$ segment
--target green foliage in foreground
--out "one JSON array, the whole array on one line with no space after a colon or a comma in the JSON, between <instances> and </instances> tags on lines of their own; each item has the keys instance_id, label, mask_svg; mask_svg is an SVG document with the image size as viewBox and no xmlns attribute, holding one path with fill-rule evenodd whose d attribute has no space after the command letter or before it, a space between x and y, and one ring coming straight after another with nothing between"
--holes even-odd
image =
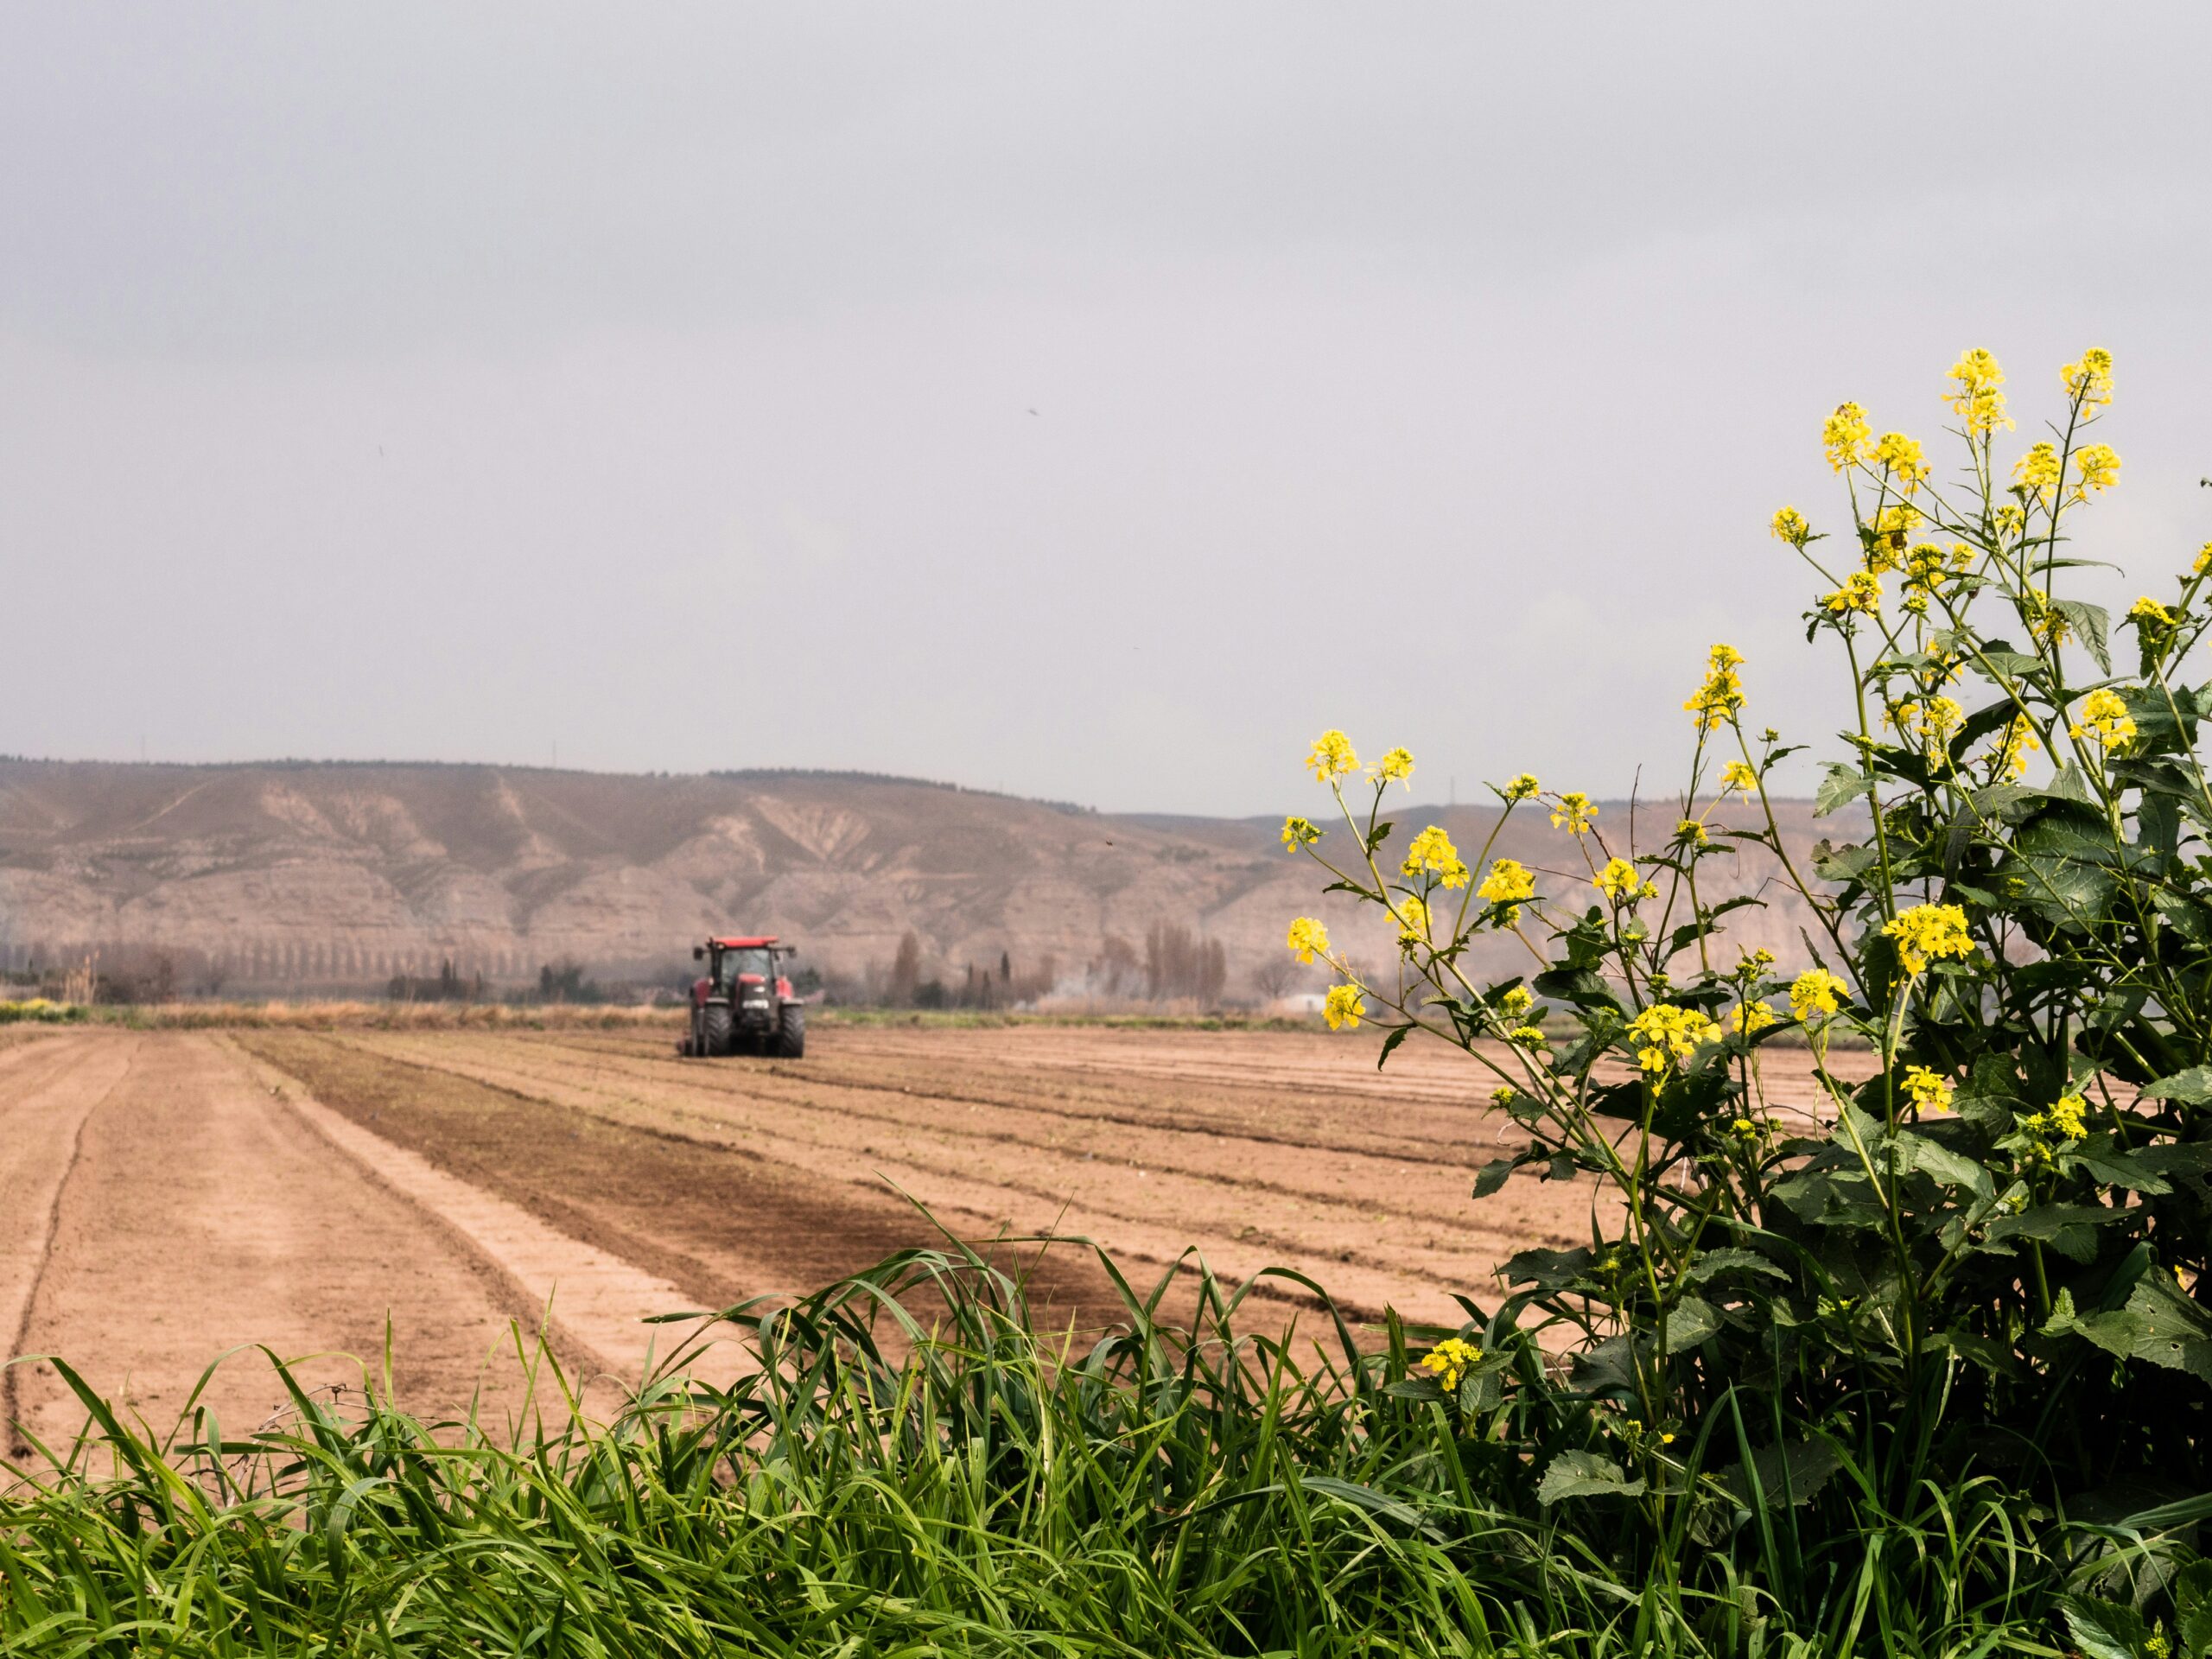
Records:
<instances>
[{"instance_id":1,"label":"green foliage in foreground","mask_svg":"<svg viewBox=\"0 0 2212 1659\"><path fill-rule=\"evenodd\" d=\"M2073 1607L2076 1642L2138 1643L2146 1612L2189 1639L2205 1573L2165 1534L2198 1508L2090 1527L2022 1510L1984 1481L1885 1507L1845 1450L1817 1546L1768 1481L1629 1574L1618 1550L1632 1496L1572 1496L1547 1471L1599 1439L1590 1403L1534 1384L1547 1363L1531 1343L1471 1309L1478 1330L1523 1374L1511 1406L1471 1376L1459 1401L1408 1376L1411 1332L1364 1351L1340 1320L1320 1317L1323 1341L1235 1332L1241 1299L1206 1279L1192 1322L1173 1327L1124 1284L1128 1323L1089 1348L1039 1335L1018 1282L959 1250L907 1253L791 1308L738 1312L763 1363L727 1392L683 1379L679 1361L611 1424L506 1444L471 1425L429 1425L382 1407L345 1418L296 1389L296 1422L239 1443L219 1440L203 1418L162 1447L132 1433L86 1389L93 1438L0 1503L0 1651L47 1654L1262 1654L1955 1653L2060 1651L2068 1589L2103 1593ZM1736 1445L1698 1445L1685 1463L1740 1461Z\"/></svg>"}]
</instances>

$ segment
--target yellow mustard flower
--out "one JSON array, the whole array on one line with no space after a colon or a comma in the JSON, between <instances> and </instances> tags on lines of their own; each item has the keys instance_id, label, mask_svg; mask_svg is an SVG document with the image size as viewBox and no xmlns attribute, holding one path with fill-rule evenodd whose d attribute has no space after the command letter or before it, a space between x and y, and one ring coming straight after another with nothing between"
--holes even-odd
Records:
<instances>
[{"instance_id":1,"label":"yellow mustard flower","mask_svg":"<svg viewBox=\"0 0 2212 1659\"><path fill-rule=\"evenodd\" d=\"M1566 829L1571 835L1580 836L1590 830L1599 811L1586 793L1580 791L1566 791L1560 795L1550 815L1552 827Z\"/></svg>"},{"instance_id":2,"label":"yellow mustard flower","mask_svg":"<svg viewBox=\"0 0 2212 1659\"><path fill-rule=\"evenodd\" d=\"M1477 895L1491 904L1514 906L1505 913L1508 925L1518 918L1517 903L1535 898L1534 876L1524 865L1510 858L1495 859L1483 883L1477 888Z\"/></svg>"},{"instance_id":3,"label":"yellow mustard flower","mask_svg":"<svg viewBox=\"0 0 2212 1659\"><path fill-rule=\"evenodd\" d=\"M1723 643L1715 645L1709 650L1707 675L1697 691L1682 707L1694 715L1700 731L1709 731L1722 721L1732 720L1745 702L1745 693L1737 670L1746 659L1732 646Z\"/></svg>"},{"instance_id":4,"label":"yellow mustard flower","mask_svg":"<svg viewBox=\"0 0 2212 1659\"><path fill-rule=\"evenodd\" d=\"M2014 471L2014 483L2033 499L2047 503L2050 500L2061 480L2063 463L2056 446L2049 440L2035 442L2016 465Z\"/></svg>"},{"instance_id":5,"label":"yellow mustard flower","mask_svg":"<svg viewBox=\"0 0 2212 1659\"><path fill-rule=\"evenodd\" d=\"M2086 738L2110 749L2122 747L2137 735L2137 728L2121 696L2108 689L2093 691L2083 700L2077 720L2069 727L2069 734L2077 738Z\"/></svg>"},{"instance_id":6,"label":"yellow mustard flower","mask_svg":"<svg viewBox=\"0 0 2212 1659\"><path fill-rule=\"evenodd\" d=\"M1897 431L1885 433L1873 447L1871 458L1876 466L1885 467L1906 495L1913 494L1929 473L1919 442Z\"/></svg>"},{"instance_id":7,"label":"yellow mustard flower","mask_svg":"<svg viewBox=\"0 0 2212 1659\"><path fill-rule=\"evenodd\" d=\"M1462 1375L1481 1361L1484 1351L1478 1346L1458 1338L1449 1338L1439 1342L1420 1363L1419 1368L1435 1379L1446 1393L1456 1391Z\"/></svg>"},{"instance_id":8,"label":"yellow mustard flower","mask_svg":"<svg viewBox=\"0 0 2212 1659\"><path fill-rule=\"evenodd\" d=\"M2077 1141L2085 1138L2087 1132L2085 1114L2087 1103L2078 1093L2069 1093L2053 1104L2049 1112L2049 1122L2066 1140Z\"/></svg>"},{"instance_id":9,"label":"yellow mustard flower","mask_svg":"<svg viewBox=\"0 0 2212 1659\"><path fill-rule=\"evenodd\" d=\"M1812 531L1808 522L1802 512L1793 505L1785 505L1777 511L1770 523L1770 534L1793 546L1802 548L1811 537Z\"/></svg>"},{"instance_id":10,"label":"yellow mustard flower","mask_svg":"<svg viewBox=\"0 0 2212 1659\"><path fill-rule=\"evenodd\" d=\"M1923 520L1916 508L1899 503L1883 509L1866 529L1865 569L1877 575L1903 568L1904 551L1912 533Z\"/></svg>"},{"instance_id":11,"label":"yellow mustard flower","mask_svg":"<svg viewBox=\"0 0 2212 1659\"><path fill-rule=\"evenodd\" d=\"M1643 884L1635 867L1626 860L1615 855L1593 877L1593 885L1616 906L1630 903L1642 895Z\"/></svg>"},{"instance_id":12,"label":"yellow mustard flower","mask_svg":"<svg viewBox=\"0 0 2212 1659\"><path fill-rule=\"evenodd\" d=\"M1497 1005L1506 1019L1518 1021L1526 1015L1533 1006L1534 999L1529 990L1523 986L1516 986L1498 995Z\"/></svg>"},{"instance_id":13,"label":"yellow mustard flower","mask_svg":"<svg viewBox=\"0 0 2212 1659\"><path fill-rule=\"evenodd\" d=\"M2072 636L2072 622L2065 611L2037 589L2031 588L2021 592L2018 601L2027 626L2031 633L2054 645L2063 645Z\"/></svg>"},{"instance_id":14,"label":"yellow mustard flower","mask_svg":"<svg viewBox=\"0 0 2212 1659\"><path fill-rule=\"evenodd\" d=\"M1824 422L1822 432L1823 450L1834 470L1840 473L1865 458L1872 433L1862 408L1857 403L1847 401L1840 404Z\"/></svg>"},{"instance_id":15,"label":"yellow mustard flower","mask_svg":"<svg viewBox=\"0 0 2212 1659\"><path fill-rule=\"evenodd\" d=\"M1848 991L1845 981L1822 969L1815 968L1800 974L1790 985L1789 995L1793 1016L1802 1023L1808 1023L1814 1019L1832 1016L1839 1012L1839 997Z\"/></svg>"},{"instance_id":16,"label":"yellow mustard flower","mask_svg":"<svg viewBox=\"0 0 2212 1659\"><path fill-rule=\"evenodd\" d=\"M1722 768L1721 779L1724 792L1738 791L1749 795L1758 791L1758 774L1748 762L1739 760L1727 761Z\"/></svg>"},{"instance_id":17,"label":"yellow mustard flower","mask_svg":"<svg viewBox=\"0 0 2212 1659\"><path fill-rule=\"evenodd\" d=\"M1850 573L1842 587L1822 597L1820 603L1833 614L1840 616L1853 613L1878 616L1880 611L1882 594L1878 576L1869 570Z\"/></svg>"},{"instance_id":18,"label":"yellow mustard flower","mask_svg":"<svg viewBox=\"0 0 2212 1659\"><path fill-rule=\"evenodd\" d=\"M1426 939L1431 923L1430 911L1421 898L1409 894L1394 895L1393 902L1398 920L1401 947L1410 950Z\"/></svg>"},{"instance_id":19,"label":"yellow mustard flower","mask_svg":"<svg viewBox=\"0 0 2212 1659\"><path fill-rule=\"evenodd\" d=\"M1498 791L1503 799L1510 804L1534 798L1541 791L1541 784L1534 775L1524 772L1510 779Z\"/></svg>"},{"instance_id":20,"label":"yellow mustard flower","mask_svg":"<svg viewBox=\"0 0 2212 1659\"><path fill-rule=\"evenodd\" d=\"M1893 941L1908 975L1916 976L1926 969L1929 960L1970 956L1974 949L1962 906L1925 903L1907 909L1885 925L1881 931Z\"/></svg>"},{"instance_id":21,"label":"yellow mustard flower","mask_svg":"<svg viewBox=\"0 0 2212 1659\"><path fill-rule=\"evenodd\" d=\"M2135 622L2141 631L2152 633L2173 627L2179 620L2175 613L2161 603L2146 595L2139 598L2131 607L2127 613L2128 619Z\"/></svg>"},{"instance_id":22,"label":"yellow mustard flower","mask_svg":"<svg viewBox=\"0 0 2212 1659\"><path fill-rule=\"evenodd\" d=\"M1754 1033L1775 1023L1777 1017L1771 1008L1763 1001L1751 1001L1738 1005L1732 1010L1728 1023L1730 1031L1741 1034Z\"/></svg>"},{"instance_id":23,"label":"yellow mustard flower","mask_svg":"<svg viewBox=\"0 0 2212 1659\"><path fill-rule=\"evenodd\" d=\"M2212 542L2207 542L2192 562L2191 570L2193 575L2202 576L2212 569Z\"/></svg>"},{"instance_id":24,"label":"yellow mustard flower","mask_svg":"<svg viewBox=\"0 0 2212 1659\"><path fill-rule=\"evenodd\" d=\"M1339 984L1330 988L1325 996L1323 1011L1325 1021L1332 1030L1355 1029L1360 1025L1365 1011L1359 988L1351 984Z\"/></svg>"},{"instance_id":25,"label":"yellow mustard flower","mask_svg":"<svg viewBox=\"0 0 2212 1659\"><path fill-rule=\"evenodd\" d=\"M2000 428L2011 429L2015 423L2005 414L2005 398L2000 389L2005 378L1994 356L1984 348L1974 348L1965 352L1948 372L1955 387L1947 399L1954 411L1961 416L1969 438L1983 437Z\"/></svg>"},{"instance_id":26,"label":"yellow mustard flower","mask_svg":"<svg viewBox=\"0 0 2212 1659\"><path fill-rule=\"evenodd\" d=\"M1371 768L1372 774L1381 782L1405 781L1410 789L1410 775L1415 765L1409 751L1402 747L1394 747L1387 752L1380 761Z\"/></svg>"},{"instance_id":27,"label":"yellow mustard flower","mask_svg":"<svg viewBox=\"0 0 2212 1659\"><path fill-rule=\"evenodd\" d=\"M1923 1112L1948 1112L1955 1090L1954 1084L1926 1066L1916 1065L1908 1067L1904 1080L1904 1087L1910 1105Z\"/></svg>"},{"instance_id":28,"label":"yellow mustard flower","mask_svg":"<svg viewBox=\"0 0 2212 1659\"><path fill-rule=\"evenodd\" d=\"M1709 839L1707 828L1700 819L1685 818L1678 821L1675 834L1677 838L1691 844L1706 844Z\"/></svg>"},{"instance_id":29,"label":"yellow mustard flower","mask_svg":"<svg viewBox=\"0 0 2212 1659\"><path fill-rule=\"evenodd\" d=\"M1321 838L1323 832L1308 819L1295 815L1286 817L1281 834L1282 842L1286 849L1294 849L1309 845Z\"/></svg>"},{"instance_id":30,"label":"yellow mustard flower","mask_svg":"<svg viewBox=\"0 0 2212 1659\"><path fill-rule=\"evenodd\" d=\"M1301 917L1294 920L1288 930L1287 946L1300 962L1311 964L1318 954L1325 957L1329 949L1328 937L1324 925L1317 919Z\"/></svg>"},{"instance_id":31,"label":"yellow mustard flower","mask_svg":"<svg viewBox=\"0 0 2212 1659\"><path fill-rule=\"evenodd\" d=\"M1545 1033L1537 1027L1524 1025L1514 1028L1507 1033L1507 1041L1520 1046L1539 1048L1546 1046Z\"/></svg>"},{"instance_id":32,"label":"yellow mustard flower","mask_svg":"<svg viewBox=\"0 0 2212 1659\"><path fill-rule=\"evenodd\" d=\"M2074 457L2077 477L2075 499L2082 499L2089 491L2103 492L2113 486L2118 481L2121 463L2116 451L2108 444L2093 442L2076 451Z\"/></svg>"},{"instance_id":33,"label":"yellow mustard flower","mask_svg":"<svg viewBox=\"0 0 2212 1659\"><path fill-rule=\"evenodd\" d=\"M1648 1073L1663 1072L1672 1065L1688 1063L1699 1048L1714 1039L1716 1029L1710 1019L1700 1011L1660 1002L1643 1010L1630 1024L1629 1033L1645 1046L1637 1051L1638 1065Z\"/></svg>"},{"instance_id":34,"label":"yellow mustard flower","mask_svg":"<svg viewBox=\"0 0 2212 1659\"><path fill-rule=\"evenodd\" d=\"M1445 888L1465 887L1470 879L1469 868L1460 859L1446 830L1432 824L1413 837L1401 871L1409 878L1417 878L1426 873L1435 875Z\"/></svg>"},{"instance_id":35,"label":"yellow mustard flower","mask_svg":"<svg viewBox=\"0 0 2212 1659\"><path fill-rule=\"evenodd\" d=\"M1993 781L2017 781L2026 774L2028 753L2042 748L2025 715L2016 715L1998 741L1990 755L1990 774Z\"/></svg>"},{"instance_id":36,"label":"yellow mustard flower","mask_svg":"<svg viewBox=\"0 0 2212 1659\"><path fill-rule=\"evenodd\" d=\"M2112 401L2112 357L2109 352L2097 347L2088 350L2079 362L2066 365L2062 371L2063 382L2069 396L2078 400L2083 407L2109 405Z\"/></svg>"},{"instance_id":37,"label":"yellow mustard flower","mask_svg":"<svg viewBox=\"0 0 2212 1659\"><path fill-rule=\"evenodd\" d=\"M1352 772L1358 766L1357 757L1350 741L1343 731L1332 728L1315 741L1306 762L1317 781L1328 782Z\"/></svg>"}]
</instances>

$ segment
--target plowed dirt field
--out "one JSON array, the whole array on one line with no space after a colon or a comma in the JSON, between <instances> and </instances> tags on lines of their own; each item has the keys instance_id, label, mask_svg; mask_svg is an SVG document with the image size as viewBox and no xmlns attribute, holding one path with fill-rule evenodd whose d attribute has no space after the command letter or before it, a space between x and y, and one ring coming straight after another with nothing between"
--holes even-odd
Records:
<instances>
[{"instance_id":1,"label":"plowed dirt field","mask_svg":"<svg viewBox=\"0 0 2212 1659\"><path fill-rule=\"evenodd\" d=\"M630 1378L646 1363L649 1313L724 1306L760 1293L804 1291L945 1230L969 1241L1085 1236L1105 1247L1141 1286L1185 1264L1169 1300L1187 1304L1191 1251L1229 1281L1283 1267L1324 1284L1353 1317L1457 1320L1453 1292L1491 1299L1495 1264L1529 1244L1567 1245L1588 1236L1590 1189L1519 1175L1480 1205L1468 1196L1473 1172L1511 1141L1511 1126L1482 1106L1487 1077L1441 1046L1407 1045L1377 1073L1372 1041L1316 1034L1028 1027L960 1030L824 1027L804 1060L679 1061L658 1033L64 1032L0 1046L0 1339L12 1354L60 1355L160 1430L176 1419L207 1363L234 1344L263 1343L283 1356L357 1354L380 1367L388 1331L401 1400L427 1412L520 1410L526 1401L510 1325L547 1329L556 1354L582 1374ZM1053 1320L1090 1329L1112 1322L1120 1294L1087 1250L996 1243L995 1259L1025 1264ZM83 1420L60 1370L37 1360L9 1368L0 1415L53 1444ZM265 1361L251 1353L223 1367L201 1397L226 1427L251 1427L280 1402ZM1274 1281L1256 1318L1312 1319L1313 1299L1289 1280ZM327 1357L306 1366L309 1382L341 1382L359 1374Z\"/></svg>"}]
</instances>

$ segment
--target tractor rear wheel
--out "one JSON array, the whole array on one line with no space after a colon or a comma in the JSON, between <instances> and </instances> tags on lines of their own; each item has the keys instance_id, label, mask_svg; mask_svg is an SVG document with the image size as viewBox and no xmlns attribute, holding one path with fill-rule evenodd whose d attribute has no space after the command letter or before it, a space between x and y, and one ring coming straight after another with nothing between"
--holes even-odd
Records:
<instances>
[{"instance_id":1,"label":"tractor rear wheel","mask_svg":"<svg viewBox=\"0 0 2212 1659\"><path fill-rule=\"evenodd\" d=\"M727 1056L734 1052L734 1021L733 1010L725 1005L710 1004L702 1010L702 1030L703 1050L708 1056Z\"/></svg>"},{"instance_id":2,"label":"tractor rear wheel","mask_svg":"<svg viewBox=\"0 0 2212 1659\"><path fill-rule=\"evenodd\" d=\"M774 1050L779 1058L797 1059L804 1057L805 1035L804 1006L797 1003L788 1003L781 1009Z\"/></svg>"}]
</instances>

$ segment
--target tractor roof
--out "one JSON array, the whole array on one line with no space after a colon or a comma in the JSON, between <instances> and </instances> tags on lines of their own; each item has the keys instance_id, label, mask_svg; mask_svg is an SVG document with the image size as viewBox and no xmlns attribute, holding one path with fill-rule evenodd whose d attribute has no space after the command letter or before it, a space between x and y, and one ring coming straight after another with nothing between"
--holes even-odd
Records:
<instances>
[{"instance_id":1,"label":"tractor roof","mask_svg":"<svg viewBox=\"0 0 2212 1659\"><path fill-rule=\"evenodd\" d=\"M709 942L713 946L722 949L762 948L775 945L778 942L778 935L753 937L710 938Z\"/></svg>"}]
</instances>

